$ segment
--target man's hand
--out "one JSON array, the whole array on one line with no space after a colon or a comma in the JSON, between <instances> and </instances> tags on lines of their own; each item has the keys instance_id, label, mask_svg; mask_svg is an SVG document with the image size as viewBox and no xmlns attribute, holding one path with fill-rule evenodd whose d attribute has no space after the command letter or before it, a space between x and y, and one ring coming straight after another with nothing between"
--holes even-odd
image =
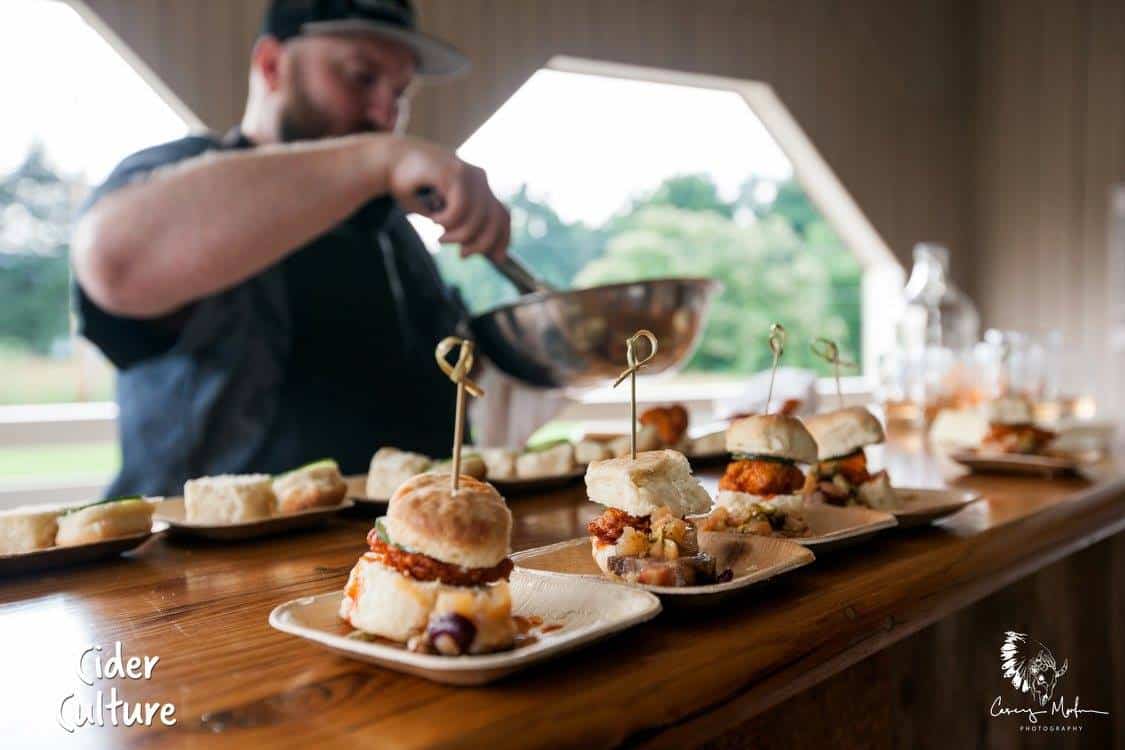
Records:
<instances>
[{"instance_id":1,"label":"man's hand","mask_svg":"<svg viewBox=\"0 0 1125 750\"><path fill-rule=\"evenodd\" d=\"M497 260L505 257L510 239L510 215L507 208L492 194L484 170L465 162L441 147L418 139L403 137L394 145L389 178L390 191L404 208L431 218L446 230L439 240L444 243L460 243L462 257L480 253ZM435 211L419 198L419 192L429 188L440 197L441 206Z\"/></svg>"}]
</instances>

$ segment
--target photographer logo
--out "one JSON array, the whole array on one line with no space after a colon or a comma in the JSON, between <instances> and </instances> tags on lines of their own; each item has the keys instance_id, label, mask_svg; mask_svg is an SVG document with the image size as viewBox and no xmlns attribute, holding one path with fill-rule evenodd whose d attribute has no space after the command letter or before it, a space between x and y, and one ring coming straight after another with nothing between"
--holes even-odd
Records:
<instances>
[{"instance_id":1,"label":"photographer logo","mask_svg":"<svg viewBox=\"0 0 1125 750\"><path fill-rule=\"evenodd\" d=\"M1005 680L1018 692L1017 705L1004 706L1003 697L998 694L990 706L991 717L1016 717L1022 719L1019 731L1062 732L1083 732L1082 717L1089 715L1108 716L1109 712L1080 707L1080 698L1076 693L1070 702L1060 689L1057 699L1055 693L1060 681L1068 673L1069 663L1065 658L1060 666L1050 647L1024 633L1007 630L1000 649L1001 673ZM1022 707L1019 702L1031 704Z\"/></svg>"}]
</instances>

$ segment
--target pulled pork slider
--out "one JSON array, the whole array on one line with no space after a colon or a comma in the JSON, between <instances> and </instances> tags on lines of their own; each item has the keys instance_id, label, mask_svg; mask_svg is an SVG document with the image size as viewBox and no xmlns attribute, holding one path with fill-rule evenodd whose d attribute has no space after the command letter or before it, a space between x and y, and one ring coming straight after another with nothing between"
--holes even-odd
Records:
<instances>
[{"instance_id":1,"label":"pulled pork slider","mask_svg":"<svg viewBox=\"0 0 1125 750\"><path fill-rule=\"evenodd\" d=\"M885 470L873 475L868 472L864 446L885 442L884 430L878 420L865 407L852 407L810 417L805 423L819 446L819 461L810 476L814 496L826 503L836 505L861 505L880 510L893 510L901 507L901 502L891 485Z\"/></svg>"},{"instance_id":2,"label":"pulled pork slider","mask_svg":"<svg viewBox=\"0 0 1125 750\"><path fill-rule=\"evenodd\" d=\"M801 536L809 533L802 517L803 499L801 492L807 479L796 463L815 463L817 456L817 444L799 419L783 414L749 416L736 420L727 428L726 446L736 459L729 464L720 482L715 509L704 523L703 528L710 531L728 530L766 535Z\"/></svg>"},{"instance_id":3,"label":"pulled pork slider","mask_svg":"<svg viewBox=\"0 0 1125 750\"><path fill-rule=\"evenodd\" d=\"M378 519L367 539L370 551L363 555L351 571L339 612L340 617L362 632L407 644L412 650L452 655L487 653L512 647L516 633L507 581L513 566L509 554L512 516L503 499L491 485L463 475L457 492L451 491L449 474L423 474L407 480L391 496L386 517Z\"/></svg>"},{"instance_id":4,"label":"pulled pork slider","mask_svg":"<svg viewBox=\"0 0 1125 750\"><path fill-rule=\"evenodd\" d=\"M989 424L989 431L982 440L981 447L982 452L1023 454L1028 455L1043 453L1047 447L1057 436L1054 432L1034 426L1032 405L1025 399L1013 397L996 398L988 406Z\"/></svg>"},{"instance_id":5,"label":"pulled pork slider","mask_svg":"<svg viewBox=\"0 0 1125 750\"><path fill-rule=\"evenodd\" d=\"M594 558L600 569L612 578L655 586L682 586L716 582L715 561L709 554L699 552L695 527L683 516L705 511L710 504L710 496L692 475L686 458L675 450L657 450L638 453L635 459L624 457L592 462L588 467L585 478L589 499L608 507L603 514L588 524Z\"/></svg>"}]
</instances>

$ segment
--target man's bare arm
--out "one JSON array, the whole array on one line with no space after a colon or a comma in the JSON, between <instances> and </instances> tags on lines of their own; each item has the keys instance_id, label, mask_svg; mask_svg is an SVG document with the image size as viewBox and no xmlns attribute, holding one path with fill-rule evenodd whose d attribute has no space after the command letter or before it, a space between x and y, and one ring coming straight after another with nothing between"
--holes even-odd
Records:
<instances>
[{"instance_id":1,"label":"man's bare arm","mask_svg":"<svg viewBox=\"0 0 1125 750\"><path fill-rule=\"evenodd\" d=\"M339 222L373 197L392 193L408 210L420 208L412 203L416 188L431 185L448 197L446 208L431 217L445 226L449 239L461 242L467 251L503 254L509 236L508 215L489 190L483 173L441 148L415 139L379 133L307 143L264 147L246 151L208 154L153 173L147 181L125 187L98 202L79 222L73 241L73 262L77 280L95 303L111 312L132 317L159 317L202 297L224 290L258 273Z\"/></svg>"}]
</instances>

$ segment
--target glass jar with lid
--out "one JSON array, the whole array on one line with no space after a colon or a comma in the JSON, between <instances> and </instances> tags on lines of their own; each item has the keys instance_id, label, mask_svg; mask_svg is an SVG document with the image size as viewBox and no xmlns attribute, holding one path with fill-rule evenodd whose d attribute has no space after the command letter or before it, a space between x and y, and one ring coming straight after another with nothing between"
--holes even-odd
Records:
<instances>
[{"instance_id":1,"label":"glass jar with lid","mask_svg":"<svg viewBox=\"0 0 1125 750\"><path fill-rule=\"evenodd\" d=\"M898 352L894 355L902 378L903 403L887 403L888 415L893 411L916 424L929 422L942 408L961 408L980 399L980 390L974 378L973 351L979 332L979 315L973 303L954 284L949 274L949 249L937 243L920 243L914 247L914 265L904 291L904 312L897 325Z\"/></svg>"},{"instance_id":2,"label":"glass jar with lid","mask_svg":"<svg viewBox=\"0 0 1125 750\"><path fill-rule=\"evenodd\" d=\"M927 348L942 347L952 350L957 357L971 350L978 340L980 321L979 314L974 304L953 282L949 274L949 249L943 245L928 242L916 244L913 252L914 264L904 292L905 311L898 327L898 344L901 351L917 355Z\"/></svg>"}]
</instances>

